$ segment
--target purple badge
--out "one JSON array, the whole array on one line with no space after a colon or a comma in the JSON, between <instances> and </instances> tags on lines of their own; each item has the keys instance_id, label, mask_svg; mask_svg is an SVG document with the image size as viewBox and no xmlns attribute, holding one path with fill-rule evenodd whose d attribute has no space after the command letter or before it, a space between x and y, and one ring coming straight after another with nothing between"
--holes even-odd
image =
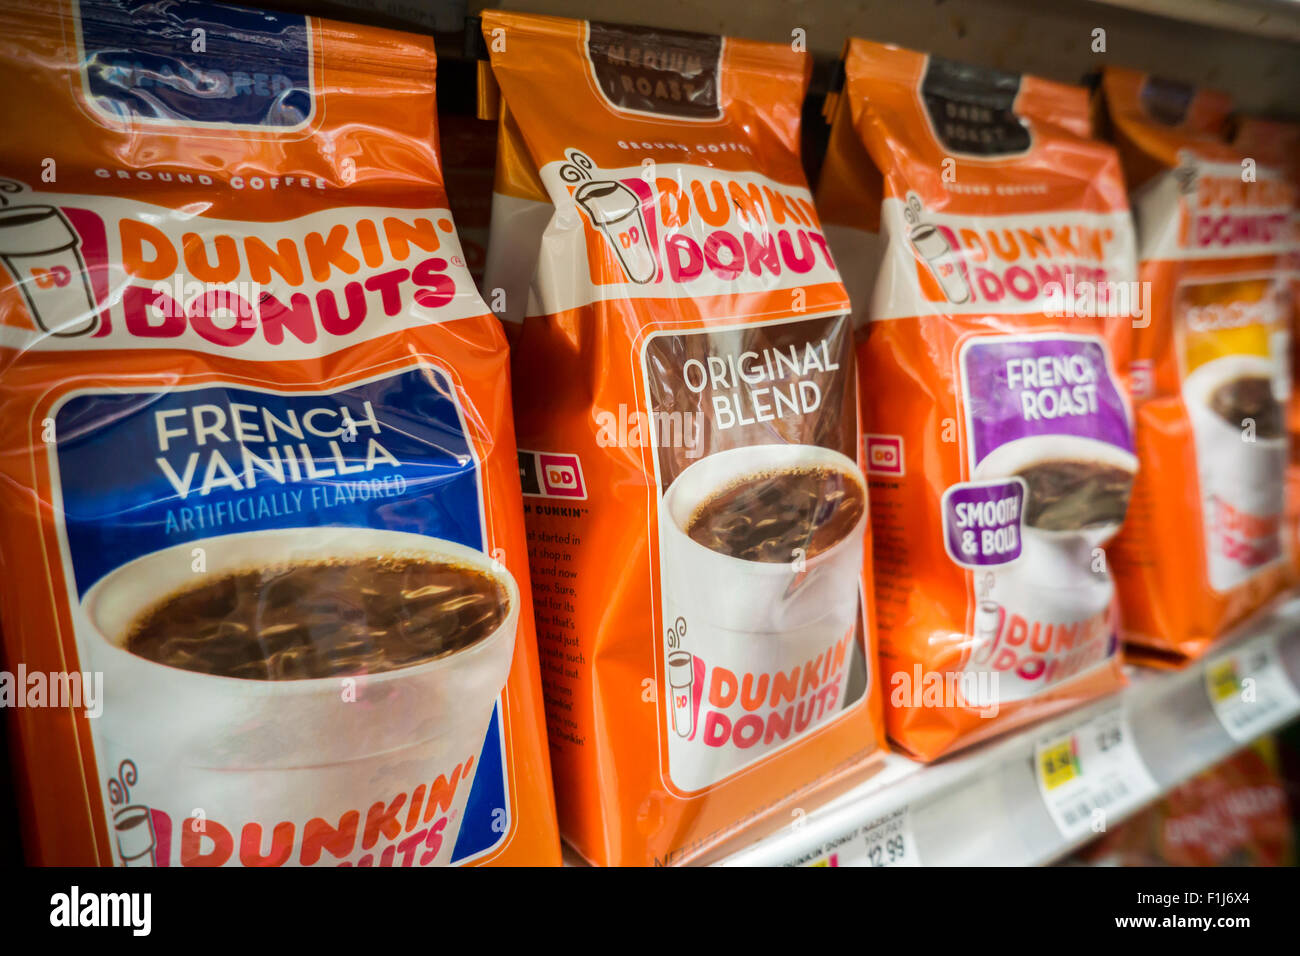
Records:
<instances>
[{"instance_id":1,"label":"purple badge","mask_svg":"<svg viewBox=\"0 0 1300 956\"><path fill-rule=\"evenodd\" d=\"M942 506L945 546L953 561L966 567L985 567L1006 564L1017 559L1021 553L1023 507L1027 488L1023 479L1011 478L985 482L976 482L953 485L944 493Z\"/></svg>"}]
</instances>

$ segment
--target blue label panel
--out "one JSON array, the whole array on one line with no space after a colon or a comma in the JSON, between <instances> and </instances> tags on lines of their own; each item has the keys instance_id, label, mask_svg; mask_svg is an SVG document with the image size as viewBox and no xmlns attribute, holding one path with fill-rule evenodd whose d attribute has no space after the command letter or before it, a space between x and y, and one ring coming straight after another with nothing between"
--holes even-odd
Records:
<instances>
[{"instance_id":1,"label":"blue label panel","mask_svg":"<svg viewBox=\"0 0 1300 956\"><path fill-rule=\"evenodd\" d=\"M79 0L82 46L82 65L90 97L98 109L115 116L186 123L214 123L248 127L298 127L312 115L310 43L306 16L229 6L200 0Z\"/></svg>"},{"instance_id":2,"label":"blue label panel","mask_svg":"<svg viewBox=\"0 0 1300 956\"><path fill-rule=\"evenodd\" d=\"M79 596L109 571L137 557L187 541L258 529L324 526L358 526L425 534L483 550L477 471L445 374L423 367L338 391L293 395L221 385L193 389L85 394L70 398L56 414L57 449L66 528Z\"/></svg>"},{"instance_id":3,"label":"blue label panel","mask_svg":"<svg viewBox=\"0 0 1300 956\"><path fill-rule=\"evenodd\" d=\"M57 456L65 526L78 596L113 569L138 557L183 542L258 529L324 526L366 527L424 534L483 550L477 468L446 374L430 366L331 392L288 394L223 385L187 389L81 394L66 400L55 416ZM493 711L452 862L483 853L503 838L501 810L508 811L499 706Z\"/></svg>"}]
</instances>

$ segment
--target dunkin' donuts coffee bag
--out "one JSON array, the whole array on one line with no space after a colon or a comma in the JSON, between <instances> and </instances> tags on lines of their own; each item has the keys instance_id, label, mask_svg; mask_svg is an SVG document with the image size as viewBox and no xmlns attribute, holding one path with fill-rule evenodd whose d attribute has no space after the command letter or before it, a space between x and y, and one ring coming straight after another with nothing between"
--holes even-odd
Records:
<instances>
[{"instance_id":1,"label":"dunkin' donuts coffee bag","mask_svg":"<svg viewBox=\"0 0 1300 956\"><path fill-rule=\"evenodd\" d=\"M1217 637L1285 586L1290 576L1284 532L1290 306L1281 265L1289 241L1294 189L1279 171L1252 162L1222 140L1230 105L1225 95L1163 81L1127 69L1106 72L1101 82L1113 134L1123 158L1139 231L1141 275L1151 311L1123 341L1116 359L1131 375L1140 469L1129 520L1111 552L1122 594L1125 639L1150 650L1178 657L1197 657Z\"/></svg>"},{"instance_id":2,"label":"dunkin' donuts coffee bag","mask_svg":"<svg viewBox=\"0 0 1300 956\"><path fill-rule=\"evenodd\" d=\"M1286 517L1284 535L1294 573L1300 574L1300 390L1294 387L1295 372L1300 368L1300 123L1246 116L1236 120L1233 144L1242 156L1281 172L1294 187L1290 240L1282 258L1282 272L1290 294L1289 351L1291 388L1286 414L1289 447L1286 474Z\"/></svg>"},{"instance_id":3,"label":"dunkin' donuts coffee bag","mask_svg":"<svg viewBox=\"0 0 1300 956\"><path fill-rule=\"evenodd\" d=\"M490 262L532 269L524 277L488 270L487 295L506 288L506 311L525 315L514 347L521 471L562 833L585 858L601 864L665 864L691 860L760 818L788 822L790 810L816 785L830 784L877 751L870 603L865 598L868 499L858 459L856 389L848 304L801 171L796 143L809 60L787 46L504 13L485 13L482 25L503 104ZM504 256L498 248L531 233L537 246ZM545 219L542 232L515 231L515 224Z\"/></svg>"},{"instance_id":4,"label":"dunkin' donuts coffee bag","mask_svg":"<svg viewBox=\"0 0 1300 956\"><path fill-rule=\"evenodd\" d=\"M879 223L884 253L870 301L853 303L860 323L857 351L872 524L882 683L889 734L906 751L927 760L1120 686L1115 591L1102 548L1123 521L1135 470L1128 400L1106 339L1109 324L1130 322L1120 295L1135 278L1134 237L1115 150L1089 137L1087 92L1027 76L990 71L856 39L846 45L844 87L835 105L833 147L819 191L823 213L835 221L841 269L875 268L873 242L853 237ZM883 200L876 215L866 205L883 178Z\"/></svg>"},{"instance_id":5,"label":"dunkin' donuts coffee bag","mask_svg":"<svg viewBox=\"0 0 1300 956\"><path fill-rule=\"evenodd\" d=\"M559 854L543 728L504 338L471 282L448 210L436 149L433 42L415 36L190 0L164 5L83 0L0 14L0 87L9 135L0 148L0 498L1 616L16 768L28 861L45 864L417 866L464 863L558 864Z\"/></svg>"}]
</instances>

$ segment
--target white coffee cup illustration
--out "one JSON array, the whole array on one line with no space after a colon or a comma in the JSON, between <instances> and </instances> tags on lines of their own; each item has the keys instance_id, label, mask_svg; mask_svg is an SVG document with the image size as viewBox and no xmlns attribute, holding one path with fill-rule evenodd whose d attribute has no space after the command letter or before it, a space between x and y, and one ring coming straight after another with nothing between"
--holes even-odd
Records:
<instances>
[{"instance_id":1,"label":"white coffee cup illustration","mask_svg":"<svg viewBox=\"0 0 1300 956\"><path fill-rule=\"evenodd\" d=\"M610 247L614 251L629 279L638 284L649 282L657 272L657 263L646 229L640 197L625 184L615 181L588 181L579 186L574 193L574 199L583 208L593 225L603 232Z\"/></svg>"},{"instance_id":2,"label":"white coffee cup illustration","mask_svg":"<svg viewBox=\"0 0 1300 956\"><path fill-rule=\"evenodd\" d=\"M814 663L826 667L834 648L840 656L830 692L796 710L796 727L805 731L827 721L843 708L847 686L847 660L855 649L854 637L861 614L860 591L867 512L865 486L856 462L839 452L812 445L758 445L725 450L691 463L678 475L662 498L660 509L661 577L666 621L684 620L688 625L682 648L705 661L705 686L694 690L705 709L719 713L707 723L694 714L694 737L669 733L670 774L675 785L689 791L705 787L791 741L791 734L737 746L711 746L707 739L721 727L747 717L739 698L726 708L711 705L711 690L719 672L737 675L770 675L754 678L770 689L770 677ZM721 492L749 478L802 470L827 470L841 473L859 494L863 512L845 534L817 554L778 562L745 560L712 549L692 538L686 530L700 506ZM671 689L675 683L674 654L667 655L665 682ZM676 717L671 703L665 714L671 731Z\"/></svg>"},{"instance_id":3,"label":"white coffee cup illustration","mask_svg":"<svg viewBox=\"0 0 1300 956\"><path fill-rule=\"evenodd\" d=\"M85 594L78 638L84 661L104 674L104 712L93 728L97 756L104 767L130 759L140 772L132 797L170 815L175 829L196 809L204 813L210 833L216 823L228 829L235 840L230 863L239 861L241 827L258 823L265 853L273 827L284 820L296 828L293 856L284 863L296 865L303 826L317 818L334 826L350 811L359 812L363 827L369 807L400 798L412 805L428 796L424 815L405 805L400 818L409 830L434 829L413 858L421 865L442 865L450 861L494 707L511 669L519 610L519 589L510 574L479 551L448 541L410 533L351 527L319 527L246 532L189 542L138 558L105 575ZM373 673L295 680L241 679L170 667L124 649L130 630L143 612L195 584L192 552L202 547L208 576L333 559L404 558L454 564L493 577L503 588L510 604L498 626L475 643L430 661ZM322 854L319 864L356 863L367 851L361 830L342 856ZM439 777L449 781L472 758L446 805L433 805L432 792ZM371 848L376 856L389 844L383 840Z\"/></svg>"},{"instance_id":4,"label":"white coffee cup illustration","mask_svg":"<svg viewBox=\"0 0 1300 956\"><path fill-rule=\"evenodd\" d=\"M78 336L93 332L98 324L98 312L87 269L80 253L80 238L59 209L49 205L0 206L0 258L22 292L34 320L40 329L58 336Z\"/></svg>"},{"instance_id":5,"label":"white coffee cup illustration","mask_svg":"<svg viewBox=\"0 0 1300 956\"><path fill-rule=\"evenodd\" d=\"M985 597L977 603L974 620L973 639L970 660L976 664L987 664L991 659L996 646L1003 617L1003 608L996 602Z\"/></svg>"},{"instance_id":6,"label":"white coffee cup illustration","mask_svg":"<svg viewBox=\"0 0 1300 956\"><path fill-rule=\"evenodd\" d=\"M1073 507L1094 518L1082 526L1053 529L1037 527L1027 520L1034 503L1026 499L1021 525L1021 553L1017 559L993 570L992 588L975 604L972 648L963 670L972 675L991 670L997 675L997 697L1002 703L1023 699L1047 689L1051 672L1073 677L1079 672L1047 671L1041 676L999 666L1000 657L1034 655L1050 662L1077 654L1075 646L1053 646L1036 654L1024 644L1004 649L1006 630L1018 620L1031 632L1037 627L1042 635L1050 628L1070 629L1105 617L1115 597L1115 588L1104 562L1098 564L1098 548L1118 531L1139 462L1133 453L1105 441L1082 436L1042 435L1017 439L997 447L972 470L976 481L1021 476L1030 495L1034 494L1033 472L1037 469L1069 468L1076 480L1092 484L1094 492L1105 495L1123 494L1125 501L1074 501ZM1094 634L1097 646L1110 635ZM1105 663L1101 653L1092 666ZM1117 482L1110 490L1099 485ZM1111 520L1094 520L1102 514Z\"/></svg>"},{"instance_id":7,"label":"white coffee cup illustration","mask_svg":"<svg viewBox=\"0 0 1300 956\"><path fill-rule=\"evenodd\" d=\"M952 246L940 230L933 225L921 223L912 229L909 237L914 249L926 262L948 301L957 304L966 303L971 297L971 292Z\"/></svg>"},{"instance_id":8,"label":"white coffee cup illustration","mask_svg":"<svg viewBox=\"0 0 1300 956\"><path fill-rule=\"evenodd\" d=\"M994 571L993 597L978 601L974 615L975 640L963 670L974 676L987 671L997 675L997 685L987 684L1000 703L1022 700L1105 663L1110 636L1105 623L1089 637L1094 659L1083 668L1066 670L1054 669L1054 662L1062 663L1085 651L1084 637L1087 623L1105 619L1115 599L1114 579L1104 570L1094 570L1095 548L1084 535L1042 534L1027 528L1023 537L1021 559ZM1035 667L1023 673L1018 669L1000 666L999 655L1012 652L1016 659L1039 658L1047 664L1041 675ZM1066 648L1055 638L1042 650L1032 647L1034 639L1044 640L1057 627L1075 633ZM1008 631L1017 619L1025 623L1013 646ZM984 706L994 701L970 701L973 706Z\"/></svg>"},{"instance_id":9,"label":"white coffee cup illustration","mask_svg":"<svg viewBox=\"0 0 1300 956\"><path fill-rule=\"evenodd\" d=\"M1204 515L1209 543L1209 574L1211 586L1218 590L1230 589L1271 564L1272 560L1253 565L1224 552L1217 525L1225 506L1248 519L1277 520L1276 556L1283 555L1281 517L1285 509L1285 479L1288 453L1287 440L1281 419L1284 405L1278 408L1278 428L1270 431L1262 421L1251 422L1245 413L1228 419L1213 407L1214 397L1222 389L1244 381L1257 380L1267 381L1271 395L1278 373L1277 360L1253 355L1231 355L1208 362L1186 376L1182 391L1192 425ZM1254 539L1251 547L1269 547L1271 543Z\"/></svg>"}]
</instances>

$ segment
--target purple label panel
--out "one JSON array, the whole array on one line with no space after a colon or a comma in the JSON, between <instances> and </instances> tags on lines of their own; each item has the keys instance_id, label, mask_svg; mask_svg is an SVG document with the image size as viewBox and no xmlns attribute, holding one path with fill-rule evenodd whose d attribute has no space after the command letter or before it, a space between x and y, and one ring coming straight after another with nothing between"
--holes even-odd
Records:
<instances>
[{"instance_id":1,"label":"purple label panel","mask_svg":"<svg viewBox=\"0 0 1300 956\"><path fill-rule=\"evenodd\" d=\"M999 446L1020 438L1049 435L1069 435L1099 440L1131 452L1133 448L1130 426L1123 399L1111 377L1107 353L1099 339L1070 337L1017 339L998 336L974 340L963 349L962 368L968 408L973 465L977 465Z\"/></svg>"},{"instance_id":2,"label":"purple label panel","mask_svg":"<svg viewBox=\"0 0 1300 956\"><path fill-rule=\"evenodd\" d=\"M985 567L1006 564L1019 558L1021 552L1023 508L1027 487L1021 478L953 485L944 493L942 510L945 544L949 555L956 563L970 567Z\"/></svg>"}]
</instances>

